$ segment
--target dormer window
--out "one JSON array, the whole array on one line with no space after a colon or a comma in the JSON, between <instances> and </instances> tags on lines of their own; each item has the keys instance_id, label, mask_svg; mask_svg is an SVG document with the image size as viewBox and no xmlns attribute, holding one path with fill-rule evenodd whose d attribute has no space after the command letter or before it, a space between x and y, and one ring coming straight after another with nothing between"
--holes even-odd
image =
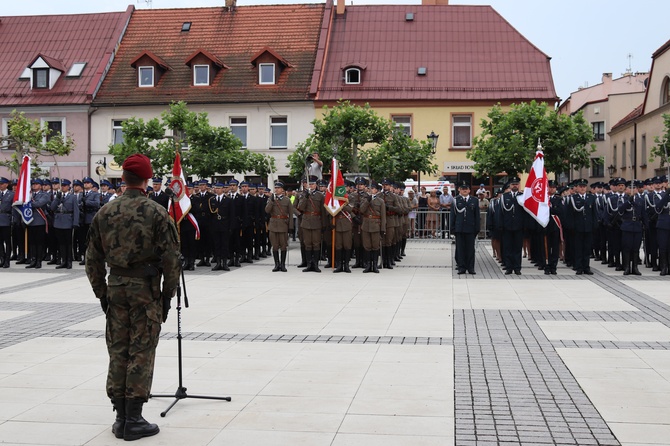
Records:
<instances>
[{"instance_id":1,"label":"dormer window","mask_svg":"<svg viewBox=\"0 0 670 446\"><path fill-rule=\"evenodd\" d=\"M361 80L361 70L358 68L348 68L345 72L345 80L346 84L360 84Z\"/></svg>"},{"instance_id":2,"label":"dormer window","mask_svg":"<svg viewBox=\"0 0 670 446\"><path fill-rule=\"evenodd\" d=\"M193 75L194 85L199 86L209 86L209 69L210 69L209 65L193 65Z\"/></svg>"},{"instance_id":3,"label":"dormer window","mask_svg":"<svg viewBox=\"0 0 670 446\"><path fill-rule=\"evenodd\" d=\"M267 63L260 63L259 66L259 84L265 85L270 84L275 84L275 64Z\"/></svg>"},{"instance_id":4,"label":"dormer window","mask_svg":"<svg viewBox=\"0 0 670 446\"><path fill-rule=\"evenodd\" d=\"M33 70L33 88L38 89L49 89L49 68L37 68Z\"/></svg>"},{"instance_id":5,"label":"dormer window","mask_svg":"<svg viewBox=\"0 0 670 446\"><path fill-rule=\"evenodd\" d=\"M139 87L154 87L154 66L140 66L138 69Z\"/></svg>"}]
</instances>

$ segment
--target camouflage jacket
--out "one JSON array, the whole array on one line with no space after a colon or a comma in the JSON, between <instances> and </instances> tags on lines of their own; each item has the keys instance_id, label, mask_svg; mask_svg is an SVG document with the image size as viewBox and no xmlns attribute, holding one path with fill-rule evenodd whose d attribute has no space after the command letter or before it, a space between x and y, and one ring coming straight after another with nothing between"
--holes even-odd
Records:
<instances>
[{"instance_id":1,"label":"camouflage jacket","mask_svg":"<svg viewBox=\"0 0 670 446\"><path fill-rule=\"evenodd\" d=\"M147 198L141 191L129 188L123 195L104 206L93 218L88 235L88 247L86 253L86 272L95 294L99 298L106 293L106 274L105 263L110 267L140 270L150 264L162 268L163 280L163 294L172 297L175 293L179 282L180 274L179 247L176 229L163 206Z\"/></svg>"}]
</instances>

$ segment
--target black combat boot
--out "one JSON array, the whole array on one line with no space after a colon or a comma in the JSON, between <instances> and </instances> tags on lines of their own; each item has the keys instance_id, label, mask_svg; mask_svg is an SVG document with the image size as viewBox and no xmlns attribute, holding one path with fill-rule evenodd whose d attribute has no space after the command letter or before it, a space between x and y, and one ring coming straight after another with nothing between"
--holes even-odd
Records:
<instances>
[{"instance_id":1,"label":"black combat boot","mask_svg":"<svg viewBox=\"0 0 670 446\"><path fill-rule=\"evenodd\" d=\"M639 264L637 260L639 260L634 256L634 252L631 252L631 255L633 255L632 265L631 268L631 272L633 275L640 276L641 274L638 267Z\"/></svg>"},{"instance_id":2,"label":"black combat boot","mask_svg":"<svg viewBox=\"0 0 670 446\"><path fill-rule=\"evenodd\" d=\"M332 271L335 273L340 273L344 271L344 269L343 265L344 261L343 250L336 250L335 260L336 268Z\"/></svg>"},{"instance_id":3,"label":"black combat boot","mask_svg":"<svg viewBox=\"0 0 670 446\"><path fill-rule=\"evenodd\" d=\"M660 276L664 276L668 275L668 253L666 252L660 252L659 256L660 268Z\"/></svg>"},{"instance_id":4,"label":"black combat boot","mask_svg":"<svg viewBox=\"0 0 670 446\"><path fill-rule=\"evenodd\" d=\"M312 259L318 255L317 251L305 250L306 268L303 269L302 272L309 272L314 271L315 262Z\"/></svg>"},{"instance_id":5,"label":"black combat boot","mask_svg":"<svg viewBox=\"0 0 670 446\"><path fill-rule=\"evenodd\" d=\"M367 260L367 265L363 272L364 273L368 273L373 272L374 269L372 265L373 261L373 251L365 251L364 249L363 253L365 253L360 257L363 257L362 261L363 260Z\"/></svg>"},{"instance_id":6,"label":"black combat boot","mask_svg":"<svg viewBox=\"0 0 670 446\"><path fill-rule=\"evenodd\" d=\"M371 259L370 260L370 264L371 262L373 268L372 271L374 273L379 273L378 265L378 261L379 255L380 254L379 250L372 251L373 254Z\"/></svg>"},{"instance_id":7,"label":"black combat boot","mask_svg":"<svg viewBox=\"0 0 670 446\"><path fill-rule=\"evenodd\" d=\"M318 265L318 263L320 259L319 251L314 250L316 251L312 251L312 271L320 273L321 271Z\"/></svg>"},{"instance_id":8,"label":"black combat boot","mask_svg":"<svg viewBox=\"0 0 670 446\"><path fill-rule=\"evenodd\" d=\"M227 257L222 257L221 262L223 272L224 271L230 271L228 259Z\"/></svg>"},{"instance_id":9,"label":"black combat boot","mask_svg":"<svg viewBox=\"0 0 670 446\"><path fill-rule=\"evenodd\" d=\"M305 248L301 246L301 250L300 248L301 254L301 263L296 267L301 268L307 267L307 257Z\"/></svg>"},{"instance_id":10,"label":"black combat boot","mask_svg":"<svg viewBox=\"0 0 670 446\"><path fill-rule=\"evenodd\" d=\"M36 258L31 258L29 264L25 267L26 269L31 268L35 268L37 263Z\"/></svg>"},{"instance_id":11,"label":"black combat boot","mask_svg":"<svg viewBox=\"0 0 670 446\"><path fill-rule=\"evenodd\" d=\"M125 398L113 398L111 401L114 407L114 411L116 411L116 419L112 427L112 431L116 438L120 439L124 438L124 434L126 418L126 402Z\"/></svg>"},{"instance_id":12,"label":"black combat boot","mask_svg":"<svg viewBox=\"0 0 670 446\"><path fill-rule=\"evenodd\" d=\"M196 265L197 267L201 267L206 266L205 259L204 257L200 259L200 260Z\"/></svg>"},{"instance_id":13,"label":"black combat boot","mask_svg":"<svg viewBox=\"0 0 670 446\"><path fill-rule=\"evenodd\" d=\"M407 238L403 238L401 244L401 251L400 256L404 258L406 255L405 250L406 248Z\"/></svg>"},{"instance_id":14,"label":"black combat boot","mask_svg":"<svg viewBox=\"0 0 670 446\"><path fill-rule=\"evenodd\" d=\"M287 250L283 250L280 254L280 268L282 272L287 272L286 265Z\"/></svg>"},{"instance_id":15,"label":"black combat boot","mask_svg":"<svg viewBox=\"0 0 670 446\"><path fill-rule=\"evenodd\" d=\"M142 407L145 402L141 399L126 399L126 418L123 438L127 441L131 441L150 436L156 435L159 431L159 427L155 424L147 422L142 416Z\"/></svg>"},{"instance_id":16,"label":"black combat boot","mask_svg":"<svg viewBox=\"0 0 670 446\"><path fill-rule=\"evenodd\" d=\"M252 259L257 261L260 260L259 252L259 248L258 247L254 247L253 250L253 254Z\"/></svg>"},{"instance_id":17,"label":"black combat boot","mask_svg":"<svg viewBox=\"0 0 670 446\"><path fill-rule=\"evenodd\" d=\"M351 251L349 250L342 250L342 267L345 273L351 273L351 271L349 265L350 259L350 255Z\"/></svg>"},{"instance_id":18,"label":"black combat boot","mask_svg":"<svg viewBox=\"0 0 670 446\"><path fill-rule=\"evenodd\" d=\"M219 271L223 270L222 259L222 258L217 257L212 259L212 260L216 262L215 266L212 269L212 271Z\"/></svg>"},{"instance_id":19,"label":"black combat boot","mask_svg":"<svg viewBox=\"0 0 670 446\"><path fill-rule=\"evenodd\" d=\"M657 255L655 254L651 254L651 263L652 271L656 271L654 272L660 271L659 263L658 260L659 260Z\"/></svg>"},{"instance_id":20,"label":"black combat boot","mask_svg":"<svg viewBox=\"0 0 670 446\"><path fill-rule=\"evenodd\" d=\"M2 268L9 268L10 266L10 255L8 254L6 254L4 258L4 261L2 265Z\"/></svg>"},{"instance_id":21,"label":"black combat boot","mask_svg":"<svg viewBox=\"0 0 670 446\"><path fill-rule=\"evenodd\" d=\"M388 246L390 247L387 247L383 248L382 255L382 260L383 268L386 269L393 269L392 258L392 250L391 252L392 247Z\"/></svg>"},{"instance_id":22,"label":"black combat boot","mask_svg":"<svg viewBox=\"0 0 670 446\"><path fill-rule=\"evenodd\" d=\"M47 265L59 265L60 263L60 258L59 260L58 256L53 256L47 263Z\"/></svg>"},{"instance_id":23,"label":"black combat boot","mask_svg":"<svg viewBox=\"0 0 670 446\"><path fill-rule=\"evenodd\" d=\"M363 253L364 252L362 248L356 248L356 257L355 264L350 268L364 268Z\"/></svg>"},{"instance_id":24,"label":"black combat boot","mask_svg":"<svg viewBox=\"0 0 670 446\"><path fill-rule=\"evenodd\" d=\"M235 254L233 254L233 255L228 261L227 266L230 267L235 266L234 263Z\"/></svg>"},{"instance_id":25,"label":"black combat boot","mask_svg":"<svg viewBox=\"0 0 670 446\"><path fill-rule=\"evenodd\" d=\"M280 261L279 256L279 251L273 251L273 256L275 263L275 265L273 269L272 268L272 272L277 272L281 271Z\"/></svg>"},{"instance_id":26,"label":"black combat boot","mask_svg":"<svg viewBox=\"0 0 670 446\"><path fill-rule=\"evenodd\" d=\"M630 262L631 264L630 252L628 251L623 251L622 253L624 270L623 275L626 276L631 274L631 269Z\"/></svg>"}]
</instances>

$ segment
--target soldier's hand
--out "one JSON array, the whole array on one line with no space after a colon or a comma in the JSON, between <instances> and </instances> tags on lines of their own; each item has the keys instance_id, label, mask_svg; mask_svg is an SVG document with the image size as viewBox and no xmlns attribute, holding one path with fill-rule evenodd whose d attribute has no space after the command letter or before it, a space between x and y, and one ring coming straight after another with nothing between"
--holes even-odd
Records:
<instances>
[{"instance_id":1,"label":"soldier's hand","mask_svg":"<svg viewBox=\"0 0 670 446\"><path fill-rule=\"evenodd\" d=\"M385 231L381 231L380 233L381 237L385 237Z\"/></svg>"},{"instance_id":2,"label":"soldier's hand","mask_svg":"<svg viewBox=\"0 0 670 446\"><path fill-rule=\"evenodd\" d=\"M108 301L105 295L104 295L100 297L100 304L103 311L106 315L108 308Z\"/></svg>"},{"instance_id":3,"label":"soldier's hand","mask_svg":"<svg viewBox=\"0 0 670 446\"><path fill-rule=\"evenodd\" d=\"M168 313L171 307L171 297L163 294L162 299L162 309L163 307L162 320L165 323L168 317Z\"/></svg>"}]
</instances>

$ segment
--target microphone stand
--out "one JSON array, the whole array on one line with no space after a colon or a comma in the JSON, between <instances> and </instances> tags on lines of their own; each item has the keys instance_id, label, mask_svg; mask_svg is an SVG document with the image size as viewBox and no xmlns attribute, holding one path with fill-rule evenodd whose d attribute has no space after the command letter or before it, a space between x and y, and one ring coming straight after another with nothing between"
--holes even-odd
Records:
<instances>
[{"instance_id":1,"label":"microphone stand","mask_svg":"<svg viewBox=\"0 0 670 446\"><path fill-rule=\"evenodd\" d=\"M199 395L191 395L187 394L187 389L183 384L183 370L182 347L181 304L181 292L183 286L184 294L184 303L187 309L189 307L186 289L184 270L180 263L180 268L181 284L178 283L177 290L177 304L176 308L177 314L177 332L178 354L178 369L179 381L177 389L173 395L167 394L150 394L149 397L154 398L173 397L174 401L159 415L164 418L168 412L181 400L187 398L217 400L231 401L231 397L223 397ZM172 216L176 226L177 224L174 194L173 190L167 187L166 192L172 201Z\"/></svg>"}]
</instances>

